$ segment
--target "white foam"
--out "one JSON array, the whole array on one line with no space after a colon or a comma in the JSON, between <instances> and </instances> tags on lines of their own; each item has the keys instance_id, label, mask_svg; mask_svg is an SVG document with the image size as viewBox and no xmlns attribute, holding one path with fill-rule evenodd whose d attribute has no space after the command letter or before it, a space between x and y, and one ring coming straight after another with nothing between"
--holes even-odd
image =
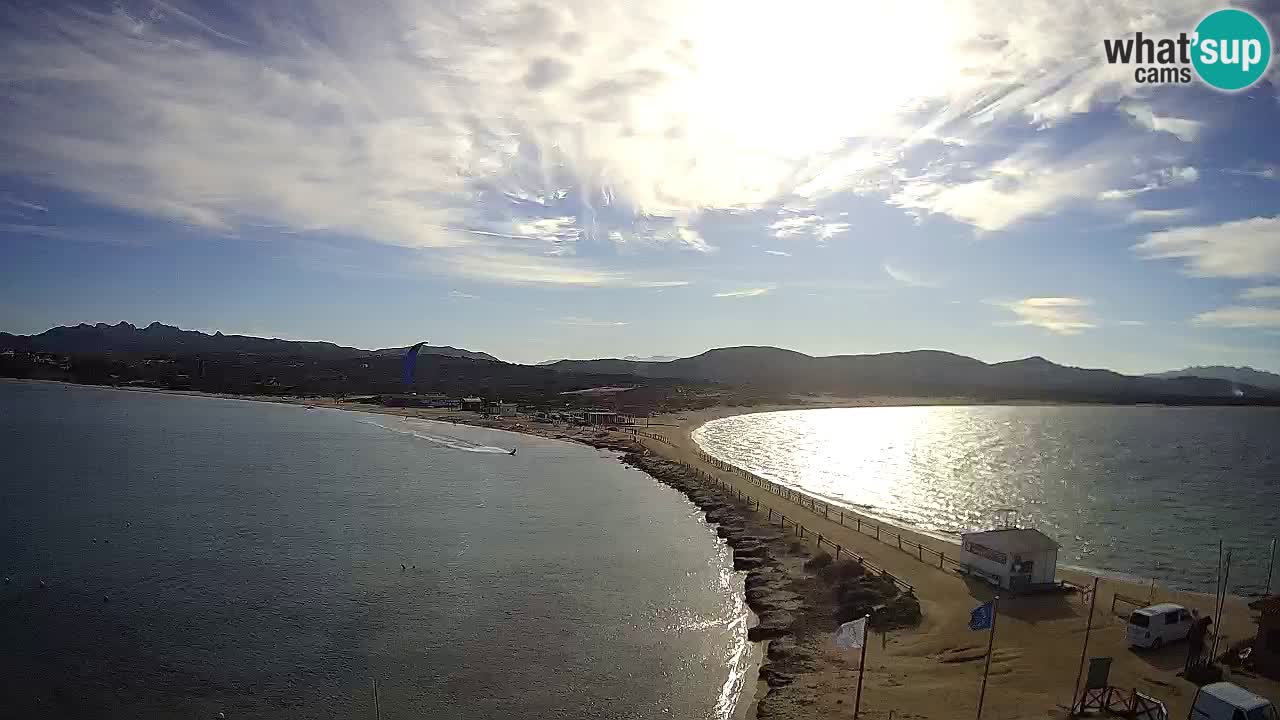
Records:
<instances>
[{"instance_id":1,"label":"white foam","mask_svg":"<svg viewBox=\"0 0 1280 720\"><path fill-rule=\"evenodd\" d=\"M408 435L434 443L447 448L467 452L490 454L508 454L511 450L493 446L479 445L456 438L441 435L437 435L406 428L400 428L384 424L371 420L359 420L361 423L381 428L395 433Z\"/></svg>"}]
</instances>

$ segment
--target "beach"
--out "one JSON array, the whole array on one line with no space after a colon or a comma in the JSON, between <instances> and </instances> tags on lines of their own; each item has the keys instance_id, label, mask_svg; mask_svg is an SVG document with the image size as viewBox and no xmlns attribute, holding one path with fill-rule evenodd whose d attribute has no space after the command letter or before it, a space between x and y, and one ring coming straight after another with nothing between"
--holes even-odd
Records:
<instances>
[{"instance_id":1,"label":"beach","mask_svg":"<svg viewBox=\"0 0 1280 720\"><path fill-rule=\"evenodd\" d=\"M453 411L393 408L315 399L285 400L292 403L471 424L577 442L626 453L628 461L687 494L708 513L708 521L731 529L720 532L735 548L735 564L752 574L767 571L767 578L748 581L748 588L768 586L747 596L762 623L771 622L776 629L754 635L765 645L760 684L751 710L759 717L852 717L859 664L854 652L838 651L830 644L837 622L830 616L832 586L814 579L803 563L819 553L813 534L856 554L909 584L923 614L920 623L873 634L868 652L860 717L955 718L975 713L989 633L967 628L970 610L993 597L992 588L921 560L917 550L905 551L847 525L857 514L845 509L846 523L765 490L739 474L719 469L703 460L690 434L709 420L746 413L795 408L938 404L909 398L872 398L772 407L724 407L652 418L642 430L662 440L595 428L552 426L522 418L500 419ZM1002 598L983 716L1003 719L1066 717L1077 675L1090 609L1081 593ZM1213 614L1211 595L1174 591L1145 582L1101 577L1086 656L1112 658L1111 686L1140 691L1164 702L1172 717L1186 717L1196 687L1180 677L1186 646L1174 645L1157 652L1130 651L1124 640L1125 619L1132 605L1112 603L1115 596L1178 602L1206 614ZM1229 597L1218 630L1225 635L1219 650L1255 632L1245 598ZM959 549L954 543L865 516L861 521L887 528L908 543L955 556ZM1229 678L1274 701L1280 701L1280 682L1229 674ZM1094 584L1089 572L1059 568L1058 577L1085 588ZM809 535L801 541L790 526L777 533L776 513L804 526ZM788 617L766 615L773 609L786 610Z\"/></svg>"}]
</instances>

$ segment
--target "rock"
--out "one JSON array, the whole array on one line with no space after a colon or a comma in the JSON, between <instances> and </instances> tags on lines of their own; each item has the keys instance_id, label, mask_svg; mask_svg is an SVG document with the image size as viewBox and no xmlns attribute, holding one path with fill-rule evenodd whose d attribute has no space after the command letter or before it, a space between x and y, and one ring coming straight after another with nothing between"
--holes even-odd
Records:
<instances>
[{"instance_id":1,"label":"rock","mask_svg":"<svg viewBox=\"0 0 1280 720\"><path fill-rule=\"evenodd\" d=\"M831 555L824 551L820 551L815 555L804 563L804 569L811 572L816 572L830 565L833 561Z\"/></svg>"},{"instance_id":2,"label":"rock","mask_svg":"<svg viewBox=\"0 0 1280 720\"><path fill-rule=\"evenodd\" d=\"M733 562L734 570L752 570L757 569L765 565L766 561L765 558L747 555L735 555Z\"/></svg>"},{"instance_id":3,"label":"rock","mask_svg":"<svg viewBox=\"0 0 1280 720\"><path fill-rule=\"evenodd\" d=\"M756 626L748 630L748 640L757 641L775 638L790 634L790 629L794 620L790 612L778 609L761 609L758 613L759 621Z\"/></svg>"}]
</instances>

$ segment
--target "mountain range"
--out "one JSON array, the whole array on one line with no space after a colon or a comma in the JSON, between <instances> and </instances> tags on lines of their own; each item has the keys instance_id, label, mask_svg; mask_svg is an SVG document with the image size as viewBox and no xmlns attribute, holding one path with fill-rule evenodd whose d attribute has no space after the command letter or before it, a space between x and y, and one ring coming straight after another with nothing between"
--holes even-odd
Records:
<instances>
[{"instance_id":1,"label":"mountain range","mask_svg":"<svg viewBox=\"0 0 1280 720\"><path fill-rule=\"evenodd\" d=\"M0 348L57 353L225 353L267 355L312 355L347 356L369 354L400 355L408 348L389 348L370 351L323 342L285 340L215 332L211 335L154 322L141 329L125 321L113 325L103 323L56 327L39 334L27 336L0 333ZM424 345L419 353L497 362L497 358L489 354L450 347Z\"/></svg>"},{"instance_id":2,"label":"mountain range","mask_svg":"<svg viewBox=\"0 0 1280 720\"><path fill-rule=\"evenodd\" d=\"M1149 374L1145 377L1169 379L1183 377L1215 378L1231 382L1275 390L1280 390L1280 374L1263 371L1248 367L1212 366L1194 366L1178 370Z\"/></svg>"},{"instance_id":3,"label":"mountain range","mask_svg":"<svg viewBox=\"0 0 1280 720\"><path fill-rule=\"evenodd\" d=\"M1280 402L1280 376L1248 368L1192 368L1146 376L1128 376L1109 370L1063 366L1038 356L990 364L970 357L937 350L818 357L776 347L748 346L713 349L695 356L551 361L534 366L505 363L489 354L445 346L424 346L419 354L450 361L450 382L462 387L479 382L511 392L536 393L535 388L574 390L601 385L634 387L671 388L684 384L714 386L752 397L827 394L852 397L870 395L1119 402ZM184 330L156 322L142 328L125 323L103 324L59 327L31 336L0 333L0 350L54 353L80 358L78 368L101 358L130 367L113 373L117 377L155 376L157 372L136 367L148 355L211 360L219 367L234 367L245 377L288 378L299 387L309 387L321 371L329 373L322 387L349 393L392 388L399 357L406 348L360 349L332 344ZM297 370L299 358L313 370ZM107 371L97 368L95 378Z\"/></svg>"},{"instance_id":4,"label":"mountain range","mask_svg":"<svg viewBox=\"0 0 1280 720\"><path fill-rule=\"evenodd\" d=\"M690 380L737 385L757 385L797 392L822 392L847 395L892 394L925 396L946 395L983 395L1033 397L1047 394L1086 397L1132 398L1174 396L1230 398L1237 397L1271 397L1278 392L1227 379L1182 376L1168 378L1127 376L1110 370L1080 368L1058 365L1038 356L1012 361L989 364L966 356L936 350L818 357L772 347L745 346L711 350L693 357L663 362L652 362L616 359L559 361L547 367L568 372L634 375L640 377Z\"/></svg>"}]
</instances>

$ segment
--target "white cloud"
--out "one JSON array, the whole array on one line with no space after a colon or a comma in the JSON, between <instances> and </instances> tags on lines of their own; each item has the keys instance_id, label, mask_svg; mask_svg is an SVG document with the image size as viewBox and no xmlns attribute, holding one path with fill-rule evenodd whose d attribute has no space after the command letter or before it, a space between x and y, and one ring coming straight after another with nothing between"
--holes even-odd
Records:
<instances>
[{"instance_id":1,"label":"white cloud","mask_svg":"<svg viewBox=\"0 0 1280 720\"><path fill-rule=\"evenodd\" d=\"M1199 134L1203 126L1203 122L1182 118L1158 116L1149 106L1138 103L1130 103L1123 106L1123 110L1128 114L1140 125L1154 131L1170 133L1184 142L1193 142Z\"/></svg>"},{"instance_id":2,"label":"white cloud","mask_svg":"<svg viewBox=\"0 0 1280 720\"><path fill-rule=\"evenodd\" d=\"M821 242L826 241L837 235L849 231L850 225L846 222L828 222L824 217L814 214L793 214L789 211L784 210L781 214L786 216L775 222L768 227L777 239L786 239L800 237L812 237Z\"/></svg>"},{"instance_id":3,"label":"white cloud","mask_svg":"<svg viewBox=\"0 0 1280 720\"><path fill-rule=\"evenodd\" d=\"M763 286L738 290L716 293L712 296L718 298L738 298L755 297L767 294L776 289L776 283Z\"/></svg>"},{"instance_id":4,"label":"white cloud","mask_svg":"<svg viewBox=\"0 0 1280 720\"><path fill-rule=\"evenodd\" d=\"M1244 278L1276 276L1280 274L1280 217L1258 217L1249 219L1226 222L1217 225L1179 228L1150 233L1132 249L1146 259L1180 259L1185 261L1187 273L1195 276Z\"/></svg>"},{"instance_id":5,"label":"white cloud","mask_svg":"<svg viewBox=\"0 0 1280 720\"><path fill-rule=\"evenodd\" d=\"M1032 297L1011 302L997 303L1016 314L1019 318L1015 325L1039 327L1059 335L1076 335L1088 329L1097 328L1097 323L1086 315L1085 308L1092 304L1089 300L1070 297Z\"/></svg>"},{"instance_id":6,"label":"white cloud","mask_svg":"<svg viewBox=\"0 0 1280 720\"><path fill-rule=\"evenodd\" d=\"M1136 27L1154 35L1190 27L1203 11L1200 1L1036 0L1017 8L985 0L890 3L574 0L479 0L463 3L385 0L374 13L357 3L315 0L206 13L177 0L149 12L105 11L33 3L8 11L0 51L5 87L0 173L32 179L109 206L230 233L250 223L269 222L296 231L327 231L405 247L437 249L441 267L476 268L475 254L541 264L547 248L528 244L531 236L568 256L587 242L665 244L706 252L712 248L694 227L706 208L760 208L797 193L812 197L882 188L885 168L925 141L963 147L999 120L1042 128L1098 105L1145 93L1127 69L1104 64L1098 39ZM954 215L989 230L1059 206L1076 192L1055 188L1047 175L1017 180L1011 200L999 196L1010 175L997 173L975 186L916 188L899 205ZM812 219L774 231L827 239L849 229L848 223ZM540 226L548 215L579 218L576 225ZM483 275L503 281L519 273L488 269ZM969 209L968 202L994 202L994 211ZM1057 179L1064 187L1089 178L1077 174ZM850 42L851 27L877 29ZM573 212L546 212L568 202ZM854 71L886 66L894 72Z\"/></svg>"},{"instance_id":7,"label":"white cloud","mask_svg":"<svg viewBox=\"0 0 1280 720\"><path fill-rule=\"evenodd\" d=\"M1195 214L1195 210L1191 208L1174 208L1172 209L1161 209L1135 210L1129 214L1127 221L1132 224L1171 224L1188 218Z\"/></svg>"},{"instance_id":8,"label":"white cloud","mask_svg":"<svg viewBox=\"0 0 1280 720\"><path fill-rule=\"evenodd\" d=\"M1089 154L1083 157L1051 158L1040 148L1031 148L1006 158L978 172L975 179L957 182L952 180L949 173L934 172L907 179L889 201L901 207L946 215L986 231L998 231L1025 219L1050 213L1074 201L1094 197L1116 172L1113 161L1101 154Z\"/></svg>"},{"instance_id":9,"label":"white cloud","mask_svg":"<svg viewBox=\"0 0 1280 720\"><path fill-rule=\"evenodd\" d=\"M460 299L475 299L478 297L476 295L467 293L460 291L456 290L452 290L449 294L449 298Z\"/></svg>"},{"instance_id":10,"label":"white cloud","mask_svg":"<svg viewBox=\"0 0 1280 720\"><path fill-rule=\"evenodd\" d=\"M1133 179L1145 184L1137 187L1125 189L1111 189L1098 194L1098 198L1104 200L1115 200L1130 199L1144 193L1168 188L1185 186L1197 182L1200 175L1198 169L1192 166L1172 166L1137 175Z\"/></svg>"},{"instance_id":11,"label":"white cloud","mask_svg":"<svg viewBox=\"0 0 1280 720\"><path fill-rule=\"evenodd\" d=\"M1193 323L1198 325L1231 328L1280 328L1280 308L1252 306L1228 306L1199 314L1193 318Z\"/></svg>"},{"instance_id":12,"label":"white cloud","mask_svg":"<svg viewBox=\"0 0 1280 720\"><path fill-rule=\"evenodd\" d=\"M783 257L791 257L791 253L783 251L775 250L765 250L764 252L771 255Z\"/></svg>"},{"instance_id":13,"label":"white cloud","mask_svg":"<svg viewBox=\"0 0 1280 720\"><path fill-rule=\"evenodd\" d=\"M1280 286L1273 285L1271 286L1260 286L1248 288L1240 293L1240 298L1247 300L1263 300L1280 299Z\"/></svg>"},{"instance_id":14,"label":"white cloud","mask_svg":"<svg viewBox=\"0 0 1280 720\"><path fill-rule=\"evenodd\" d=\"M887 262L882 265L883 271L894 280L904 285L915 287L924 287L931 288L938 287L938 283L921 277L913 273L896 267Z\"/></svg>"},{"instance_id":15,"label":"white cloud","mask_svg":"<svg viewBox=\"0 0 1280 720\"><path fill-rule=\"evenodd\" d=\"M555 320L555 324L579 327L600 328L623 327L629 323L620 321L606 321L596 320L574 316L566 316Z\"/></svg>"},{"instance_id":16,"label":"white cloud","mask_svg":"<svg viewBox=\"0 0 1280 720\"><path fill-rule=\"evenodd\" d=\"M1122 326L1141 326L1146 324L1145 321L1137 320L1118 320L1115 324Z\"/></svg>"}]
</instances>

